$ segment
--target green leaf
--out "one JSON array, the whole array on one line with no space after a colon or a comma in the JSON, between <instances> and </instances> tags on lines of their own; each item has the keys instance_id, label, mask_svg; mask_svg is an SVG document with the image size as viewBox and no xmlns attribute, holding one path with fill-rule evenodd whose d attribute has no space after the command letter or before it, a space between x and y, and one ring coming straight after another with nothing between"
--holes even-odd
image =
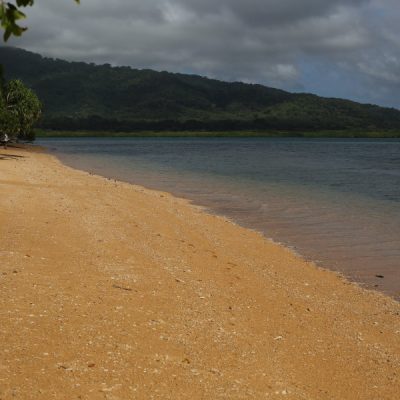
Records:
<instances>
[{"instance_id":1,"label":"green leaf","mask_svg":"<svg viewBox=\"0 0 400 400\"><path fill-rule=\"evenodd\" d=\"M17 36L21 36L23 32L27 30L27 28L19 26L16 21L26 18L26 15L17 7L26 7L34 5L34 0L15 0L16 5L9 2L6 3L2 0L0 0L0 25L4 32L3 39L5 42L9 39L11 35ZM80 0L73 0L77 3L80 4Z\"/></svg>"},{"instance_id":2,"label":"green leaf","mask_svg":"<svg viewBox=\"0 0 400 400\"><path fill-rule=\"evenodd\" d=\"M17 0L16 2L18 7L23 7L32 6L34 4L34 0Z\"/></svg>"}]
</instances>

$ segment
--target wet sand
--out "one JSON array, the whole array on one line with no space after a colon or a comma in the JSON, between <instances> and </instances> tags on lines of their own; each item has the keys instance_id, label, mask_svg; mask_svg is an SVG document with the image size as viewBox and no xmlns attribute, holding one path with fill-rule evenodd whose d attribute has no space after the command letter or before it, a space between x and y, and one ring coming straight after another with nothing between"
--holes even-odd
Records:
<instances>
[{"instance_id":1,"label":"wet sand","mask_svg":"<svg viewBox=\"0 0 400 400\"><path fill-rule=\"evenodd\" d=\"M19 149L0 150L0 399L263 399L267 398L310 399L397 399L400 388L400 304L382 294L362 289L332 272L320 269L257 233L240 227L223 218L207 214L199 208L168 194L95 176L66 167L50 155Z\"/></svg>"}]
</instances>

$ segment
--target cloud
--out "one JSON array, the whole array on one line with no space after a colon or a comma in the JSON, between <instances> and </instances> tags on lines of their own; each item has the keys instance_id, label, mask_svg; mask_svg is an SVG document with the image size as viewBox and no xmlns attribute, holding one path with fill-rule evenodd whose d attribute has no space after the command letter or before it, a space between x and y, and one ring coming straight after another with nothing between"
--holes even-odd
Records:
<instances>
[{"instance_id":1,"label":"cloud","mask_svg":"<svg viewBox=\"0 0 400 400\"><path fill-rule=\"evenodd\" d=\"M96 0L82 0L81 6L75 6L72 0L37 0L34 8L27 10L29 30L22 39L13 39L11 44L54 57L85 61L201 74L226 80L239 80L259 83L291 90L311 91L330 96L339 96L400 107L400 100L397 94L400 84L400 50L398 42L400 10L395 0L191 0L109 0L103 3Z\"/></svg>"}]
</instances>

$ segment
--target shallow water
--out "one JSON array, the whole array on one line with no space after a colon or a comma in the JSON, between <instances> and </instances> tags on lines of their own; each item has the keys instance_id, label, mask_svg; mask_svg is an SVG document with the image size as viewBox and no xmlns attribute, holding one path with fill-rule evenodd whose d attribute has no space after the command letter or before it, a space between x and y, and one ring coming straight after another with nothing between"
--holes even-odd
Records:
<instances>
[{"instance_id":1,"label":"shallow water","mask_svg":"<svg viewBox=\"0 0 400 400\"><path fill-rule=\"evenodd\" d=\"M80 139L41 139L39 143L51 149L65 164L105 176L171 192L233 219L242 225L259 230L268 237L292 247L302 255L319 263L323 266L343 272L352 279L400 299L400 140L334 139L209 138L187 138L111 139L84 138Z\"/></svg>"}]
</instances>

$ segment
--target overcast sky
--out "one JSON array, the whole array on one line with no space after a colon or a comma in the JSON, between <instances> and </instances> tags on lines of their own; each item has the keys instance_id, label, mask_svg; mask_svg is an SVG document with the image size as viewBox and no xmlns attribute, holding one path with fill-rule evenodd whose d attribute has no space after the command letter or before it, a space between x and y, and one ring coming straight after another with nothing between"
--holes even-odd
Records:
<instances>
[{"instance_id":1,"label":"overcast sky","mask_svg":"<svg viewBox=\"0 0 400 400\"><path fill-rule=\"evenodd\" d=\"M21 40L13 38L9 44L50 56L72 60L86 61L198 74L225 80L235 80L260 83L293 91L304 91L332 97L341 97L400 108L400 0L106 0L83 0L79 7L71 0L36 0L35 7L26 9L28 30Z\"/></svg>"}]
</instances>

